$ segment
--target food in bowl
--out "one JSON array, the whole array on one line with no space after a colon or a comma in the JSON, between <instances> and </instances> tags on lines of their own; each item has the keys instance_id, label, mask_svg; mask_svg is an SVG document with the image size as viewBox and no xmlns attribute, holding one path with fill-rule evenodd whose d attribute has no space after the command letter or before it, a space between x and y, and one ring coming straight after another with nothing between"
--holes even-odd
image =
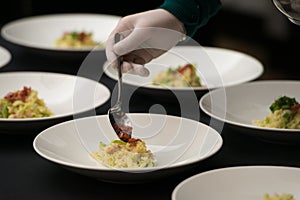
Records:
<instances>
[{"instance_id":1,"label":"food in bowl","mask_svg":"<svg viewBox=\"0 0 300 200\"><path fill-rule=\"evenodd\" d=\"M104 46L104 44L100 42L96 42L93 38L93 33L89 32L89 33L84 31L78 32L80 31L71 31L69 32L64 32L62 36L61 37L57 39L55 43L56 47L65 48L82 48L87 47Z\"/></svg>"},{"instance_id":2,"label":"food in bowl","mask_svg":"<svg viewBox=\"0 0 300 200\"><path fill-rule=\"evenodd\" d=\"M0 99L0 118L37 118L48 117L53 115L53 112L48 108L47 107L44 101L38 97L38 91L34 90L29 87L24 86L22 90L18 90L7 93L4 97Z\"/></svg>"},{"instance_id":3,"label":"food in bowl","mask_svg":"<svg viewBox=\"0 0 300 200\"><path fill-rule=\"evenodd\" d=\"M161 86L180 87L201 87L200 77L198 75L197 77L196 69L195 65L188 63L188 64L181 66L175 67L177 68L169 67L166 71L162 71L157 74L157 75L153 77L152 82L153 85Z\"/></svg>"},{"instance_id":4,"label":"food in bowl","mask_svg":"<svg viewBox=\"0 0 300 200\"><path fill-rule=\"evenodd\" d=\"M156 160L154 155L147 147L145 141L139 139L131 138L126 142L119 140L115 140L108 144L100 142L98 151L92 152L92 157L104 164L106 166L112 168L139 168L154 167L156 164Z\"/></svg>"},{"instance_id":5,"label":"food in bowl","mask_svg":"<svg viewBox=\"0 0 300 200\"><path fill-rule=\"evenodd\" d=\"M272 103L270 107L271 113L266 117L262 120L253 120L253 124L254 124L261 127L276 128L289 129L300 129L300 105L296 100L295 98L291 98L286 96L282 96L277 99Z\"/></svg>"},{"instance_id":6,"label":"food in bowl","mask_svg":"<svg viewBox=\"0 0 300 200\"><path fill-rule=\"evenodd\" d=\"M294 198L292 194L288 194L286 193L280 194L282 195L276 193L276 194L273 195L267 194L264 195L264 200L294 200Z\"/></svg>"}]
</instances>

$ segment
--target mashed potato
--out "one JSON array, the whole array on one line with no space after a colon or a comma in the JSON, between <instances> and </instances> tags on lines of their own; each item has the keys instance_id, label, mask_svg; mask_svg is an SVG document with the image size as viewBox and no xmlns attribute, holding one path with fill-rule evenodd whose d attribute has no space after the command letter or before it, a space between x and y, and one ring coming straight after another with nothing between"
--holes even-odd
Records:
<instances>
[{"instance_id":1,"label":"mashed potato","mask_svg":"<svg viewBox=\"0 0 300 200\"><path fill-rule=\"evenodd\" d=\"M278 195L280 194L268 195L270 194L265 194L264 196L264 200L294 200L294 199L293 195L289 194L284 194Z\"/></svg>"},{"instance_id":2,"label":"mashed potato","mask_svg":"<svg viewBox=\"0 0 300 200\"><path fill-rule=\"evenodd\" d=\"M46 107L45 103L42 99L38 98L38 92L34 90L33 90L29 87L23 87L23 90L19 90L11 92L8 93L4 98L0 99L0 118L35 118L48 117L53 115L53 113Z\"/></svg>"},{"instance_id":3,"label":"mashed potato","mask_svg":"<svg viewBox=\"0 0 300 200\"><path fill-rule=\"evenodd\" d=\"M159 72L156 76L153 77L152 82L153 85L165 86L176 87L201 87L200 79L201 78L196 75L196 69L194 65L190 64L187 64L183 66L179 66L175 69L171 68L167 69L169 70Z\"/></svg>"},{"instance_id":4,"label":"mashed potato","mask_svg":"<svg viewBox=\"0 0 300 200\"><path fill-rule=\"evenodd\" d=\"M262 127L272 128L293 129L300 129L300 104L293 98L283 96L274 101L270 107L271 113L266 117L262 120L253 120L253 124Z\"/></svg>"},{"instance_id":5,"label":"mashed potato","mask_svg":"<svg viewBox=\"0 0 300 200\"><path fill-rule=\"evenodd\" d=\"M105 144L102 142L100 142L98 151L91 153L92 157L101 162L105 165L112 168L138 168L153 167L157 164L154 156L151 151L147 149L145 142L139 139L130 138L128 142L124 142L120 140L113 141L109 144Z\"/></svg>"}]
</instances>

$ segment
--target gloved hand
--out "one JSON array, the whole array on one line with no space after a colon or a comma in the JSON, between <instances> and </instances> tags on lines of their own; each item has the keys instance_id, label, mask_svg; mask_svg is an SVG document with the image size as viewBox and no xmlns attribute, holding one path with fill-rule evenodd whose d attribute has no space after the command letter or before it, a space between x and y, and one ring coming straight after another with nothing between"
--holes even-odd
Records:
<instances>
[{"instance_id":1,"label":"gloved hand","mask_svg":"<svg viewBox=\"0 0 300 200\"><path fill-rule=\"evenodd\" d=\"M156 9L123 17L115 28L111 33L106 43L106 55L108 61L115 69L117 65L116 56L123 56L123 73L127 72L140 75L141 76L149 76L149 71L143 65L160 56L174 46L185 37L185 31L184 26L174 15L163 9ZM116 44L115 45L114 38L115 33L121 33L121 41Z\"/></svg>"}]
</instances>

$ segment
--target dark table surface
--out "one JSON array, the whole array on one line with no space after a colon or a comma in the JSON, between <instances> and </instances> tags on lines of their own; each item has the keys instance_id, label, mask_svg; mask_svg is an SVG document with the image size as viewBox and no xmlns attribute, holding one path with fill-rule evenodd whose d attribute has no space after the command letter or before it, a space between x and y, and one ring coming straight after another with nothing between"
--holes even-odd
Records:
<instances>
[{"instance_id":1,"label":"dark table surface","mask_svg":"<svg viewBox=\"0 0 300 200\"><path fill-rule=\"evenodd\" d=\"M0 172L1 176L0 185L0 200L19 199L28 199L32 200L49 199L63 200L70 199L74 200L79 199L129 199L133 200L138 199L158 199L162 200L171 198L172 190L183 180L195 174L214 169L234 166L263 165L270 165L300 167L300 161L299 157L300 145L295 145L277 144L263 141L225 125L223 130L220 132L223 139L223 145L219 151L211 157L195 164L187 170L175 175L147 183L133 184L120 184L103 182L99 180L72 172L41 157L33 150L33 140L39 132L35 131L28 133L14 133L8 134L0 133ZM102 70L102 65L105 60L105 56L104 51L95 53L90 57L89 61L82 61L86 55L71 53L61 53L42 50L31 49L11 44L0 38L0 45L8 49L12 54L12 60L4 67L0 69L0 73L11 71L45 71L72 74L86 77L97 80L106 85L112 92L117 81L112 80L105 75ZM164 101L146 96L139 92L135 92L130 100L129 112L149 112L151 105L161 104L169 115L181 115L178 104ZM208 124L210 120L208 116L201 112L199 106L191 112L187 112L184 117L195 119L199 118L201 122ZM109 107L110 107L111 99L97 110L97 114L106 114Z\"/></svg>"}]
</instances>

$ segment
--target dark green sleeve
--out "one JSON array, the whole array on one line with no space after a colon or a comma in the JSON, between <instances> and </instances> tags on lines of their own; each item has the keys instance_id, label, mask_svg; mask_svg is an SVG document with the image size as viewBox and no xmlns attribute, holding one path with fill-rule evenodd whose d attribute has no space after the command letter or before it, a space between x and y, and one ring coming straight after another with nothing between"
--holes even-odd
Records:
<instances>
[{"instance_id":1,"label":"dark green sleeve","mask_svg":"<svg viewBox=\"0 0 300 200\"><path fill-rule=\"evenodd\" d=\"M205 25L209 20L212 17L221 9L221 4L220 0L165 0L165 2L158 8L162 8L168 11L178 18L184 25L188 36L192 37L195 33L197 29Z\"/></svg>"}]
</instances>

